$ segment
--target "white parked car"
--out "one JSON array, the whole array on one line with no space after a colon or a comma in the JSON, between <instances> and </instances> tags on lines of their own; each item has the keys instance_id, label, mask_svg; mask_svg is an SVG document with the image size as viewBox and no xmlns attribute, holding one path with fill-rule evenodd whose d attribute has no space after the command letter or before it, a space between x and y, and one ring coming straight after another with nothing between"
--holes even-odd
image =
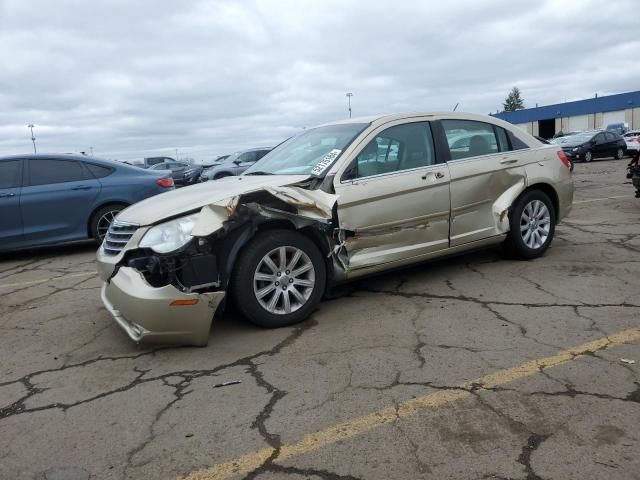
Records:
<instances>
[{"instance_id":1,"label":"white parked car","mask_svg":"<svg viewBox=\"0 0 640 480\"><path fill-rule=\"evenodd\" d=\"M627 146L628 153L634 154L640 150L640 130L633 130L624 134L623 137Z\"/></svg>"}]
</instances>

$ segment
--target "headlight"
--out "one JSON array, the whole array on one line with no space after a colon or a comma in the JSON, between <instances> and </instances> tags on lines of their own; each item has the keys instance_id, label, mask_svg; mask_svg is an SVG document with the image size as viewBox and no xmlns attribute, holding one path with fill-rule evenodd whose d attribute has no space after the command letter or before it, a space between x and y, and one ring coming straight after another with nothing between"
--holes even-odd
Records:
<instances>
[{"instance_id":1,"label":"headlight","mask_svg":"<svg viewBox=\"0 0 640 480\"><path fill-rule=\"evenodd\" d=\"M139 245L141 247L150 248L157 253L167 253L178 249L186 244L193 238L191 234L196 221L198 214L191 215L179 218L157 225L148 230L142 239Z\"/></svg>"},{"instance_id":2,"label":"headlight","mask_svg":"<svg viewBox=\"0 0 640 480\"><path fill-rule=\"evenodd\" d=\"M571 150L574 152L576 152L580 150L580 147L575 147Z\"/></svg>"}]
</instances>

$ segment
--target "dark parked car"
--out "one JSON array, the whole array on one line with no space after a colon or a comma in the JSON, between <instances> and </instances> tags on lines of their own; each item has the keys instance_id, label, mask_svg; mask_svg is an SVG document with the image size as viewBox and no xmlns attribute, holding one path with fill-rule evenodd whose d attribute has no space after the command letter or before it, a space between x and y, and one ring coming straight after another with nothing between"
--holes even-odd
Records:
<instances>
[{"instance_id":1,"label":"dark parked car","mask_svg":"<svg viewBox=\"0 0 640 480\"><path fill-rule=\"evenodd\" d=\"M181 162L171 161L169 162L162 162L149 167L149 170L165 170L170 172L176 186L185 186L197 183L203 168L202 166L188 164Z\"/></svg>"},{"instance_id":2,"label":"dark parked car","mask_svg":"<svg viewBox=\"0 0 640 480\"><path fill-rule=\"evenodd\" d=\"M270 147L256 148L234 153L224 160L221 164L205 170L200 177L200 181L216 180L223 177L239 175L272 150L271 146Z\"/></svg>"},{"instance_id":3,"label":"dark parked car","mask_svg":"<svg viewBox=\"0 0 640 480\"><path fill-rule=\"evenodd\" d=\"M176 162L175 158L169 157L160 156L158 157L148 157L144 158L141 167L144 168L149 168L157 164L167 162Z\"/></svg>"},{"instance_id":4,"label":"dark parked car","mask_svg":"<svg viewBox=\"0 0 640 480\"><path fill-rule=\"evenodd\" d=\"M146 198L174 188L173 180L164 172L153 172L119 162L78 155L60 155L34 154L27 155L0 157L0 251L92 238L102 241L114 217L127 206Z\"/></svg>"},{"instance_id":5,"label":"dark parked car","mask_svg":"<svg viewBox=\"0 0 640 480\"><path fill-rule=\"evenodd\" d=\"M551 143L559 145L572 162L579 161L590 162L593 158L613 157L620 160L624 157L627 147L625 141L619 134L608 131L586 131L574 135L561 137L551 140Z\"/></svg>"}]
</instances>

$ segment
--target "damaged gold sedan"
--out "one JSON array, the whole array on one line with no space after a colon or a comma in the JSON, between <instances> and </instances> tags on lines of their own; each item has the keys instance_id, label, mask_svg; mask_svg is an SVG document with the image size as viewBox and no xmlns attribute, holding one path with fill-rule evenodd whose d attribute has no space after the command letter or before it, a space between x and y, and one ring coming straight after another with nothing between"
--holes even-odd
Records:
<instances>
[{"instance_id":1,"label":"damaged gold sedan","mask_svg":"<svg viewBox=\"0 0 640 480\"><path fill-rule=\"evenodd\" d=\"M127 334L136 342L207 345L213 315L227 296L250 321L262 327L281 327L305 320L330 286L372 273L501 242L516 256L527 260L543 254L552 241L556 223L570 212L574 194L569 161L560 148L544 144L520 129L494 118L469 114L439 113L397 115L350 120L308 129L277 147L242 175L205 183L148 199L123 210L114 221L97 255L104 305Z\"/></svg>"}]
</instances>

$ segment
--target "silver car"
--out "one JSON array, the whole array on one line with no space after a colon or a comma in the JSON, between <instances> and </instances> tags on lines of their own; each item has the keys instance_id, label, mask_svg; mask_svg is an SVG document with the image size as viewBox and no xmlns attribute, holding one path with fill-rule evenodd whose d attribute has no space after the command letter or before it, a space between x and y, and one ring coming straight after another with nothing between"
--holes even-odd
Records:
<instances>
[{"instance_id":1,"label":"silver car","mask_svg":"<svg viewBox=\"0 0 640 480\"><path fill-rule=\"evenodd\" d=\"M492 244L502 244L515 256L526 260L542 255L553 240L555 225L572 209L573 183L568 159L558 146L544 144L513 125L491 117L456 113L411 114L347 120L312 128L284 142L240 176L221 179L145 200L119 213L97 254L104 305L133 341L206 345L213 316L227 295L250 321L262 327L279 327L300 322L309 316L330 286L362 276Z\"/></svg>"}]
</instances>

